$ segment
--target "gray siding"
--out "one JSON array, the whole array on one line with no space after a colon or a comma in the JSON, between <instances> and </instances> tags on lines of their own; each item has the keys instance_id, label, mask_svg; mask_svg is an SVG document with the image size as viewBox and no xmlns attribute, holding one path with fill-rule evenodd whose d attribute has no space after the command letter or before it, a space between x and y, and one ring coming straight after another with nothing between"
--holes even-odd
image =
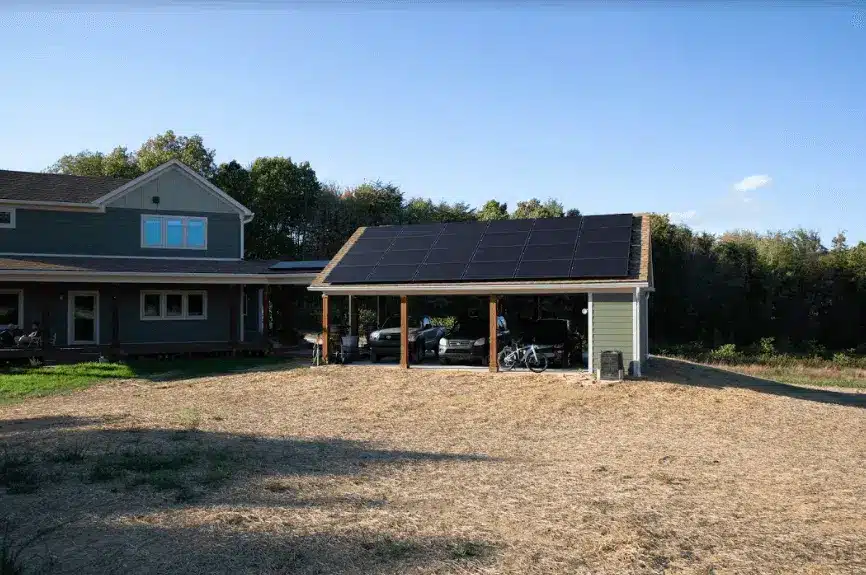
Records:
<instances>
[{"instance_id":1,"label":"gray siding","mask_svg":"<svg viewBox=\"0 0 866 575\"><path fill-rule=\"evenodd\" d=\"M171 257L205 257L240 258L240 219L238 213L218 213L159 210L145 210L108 208L105 213L88 213L18 209L16 211L16 225L14 229L0 228L0 253L23 253ZM141 215L155 213L185 216L206 216L208 220L207 250L141 248Z\"/></svg>"},{"instance_id":2,"label":"gray siding","mask_svg":"<svg viewBox=\"0 0 866 575\"><path fill-rule=\"evenodd\" d=\"M115 200L108 203L108 207L148 210L153 209L152 197L156 196L160 197L159 207L162 212L178 211L237 214L236 208L207 189L199 182L193 179L178 168L170 168L155 178L131 190Z\"/></svg>"},{"instance_id":3,"label":"gray siding","mask_svg":"<svg viewBox=\"0 0 866 575\"><path fill-rule=\"evenodd\" d=\"M200 342L226 342L230 340L230 286L224 285L192 286L139 285L125 284L118 287L119 330L121 343ZM0 289L24 289L24 325L28 328L33 321L42 321L43 307L49 312L48 326L51 334L57 333L57 346L68 345L68 304L70 291L99 291L99 344L110 344L112 335L112 286L107 284L68 284L0 283ZM176 320L142 321L140 317L140 291L149 290L203 290L207 292L207 320Z\"/></svg>"},{"instance_id":4,"label":"gray siding","mask_svg":"<svg viewBox=\"0 0 866 575\"><path fill-rule=\"evenodd\" d=\"M642 363L645 363L648 357L648 310L649 304L648 297L645 296L642 302L640 324L641 344L641 359Z\"/></svg>"},{"instance_id":5,"label":"gray siding","mask_svg":"<svg viewBox=\"0 0 866 575\"><path fill-rule=\"evenodd\" d=\"M593 340L593 368L597 369L599 365L601 351L622 351L624 368L630 371L633 354L633 294L604 294L594 293L593 298L592 336Z\"/></svg>"}]
</instances>

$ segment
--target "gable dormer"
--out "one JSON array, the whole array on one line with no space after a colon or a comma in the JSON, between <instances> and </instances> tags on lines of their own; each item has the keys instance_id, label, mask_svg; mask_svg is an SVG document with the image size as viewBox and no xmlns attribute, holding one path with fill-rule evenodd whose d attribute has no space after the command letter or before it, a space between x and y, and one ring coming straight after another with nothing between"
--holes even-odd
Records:
<instances>
[{"instance_id":1,"label":"gable dormer","mask_svg":"<svg viewBox=\"0 0 866 575\"><path fill-rule=\"evenodd\" d=\"M225 259L241 259L243 251L243 226L254 217L250 211L200 175L177 160L172 160L132 180L0 171L0 221L7 223L0 226L0 254L88 255L111 257Z\"/></svg>"}]
</instances>

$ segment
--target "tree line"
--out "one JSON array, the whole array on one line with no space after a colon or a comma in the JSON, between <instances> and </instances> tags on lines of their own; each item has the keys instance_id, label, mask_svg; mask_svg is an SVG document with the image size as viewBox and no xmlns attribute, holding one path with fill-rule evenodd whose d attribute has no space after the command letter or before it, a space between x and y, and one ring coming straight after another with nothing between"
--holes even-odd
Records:
<instances>
[{"instance_id":1,"label":"tree line","mask_svg":"<svg viewBox=\"0 0 866 575\"><path fill-rule=\"evenodd\" d=\"M866 313L866 242L850 246L841 232L826 249L816 232L802 229L767 233L739 230L716 236L675 224L665 215L652 215L653 263L656 291L650 299L650 332L653 349L685 345L704 348L730 344L745 347L772 340L779 351L812 353L857 348ZM358 227L391 224L575 216L581 212L565 208L559 200L531 198L517 203L510 211L508 205L493 199L476 208L462 202L435 202L427 198L405 196L397 186L376 179L349 187L321 181L309 162L296 162L288 157L261 157L247 165L234 161L216 164L214 150L206 147L201 136L179 136L171 130L147 140L134 152L120 145L108 153L85 151L61 157L48 171L67 174L133 178L169 160L180 159L257 214L246 228L245 246L247 258L329 259Z\"/></svg>"}]
</instances>

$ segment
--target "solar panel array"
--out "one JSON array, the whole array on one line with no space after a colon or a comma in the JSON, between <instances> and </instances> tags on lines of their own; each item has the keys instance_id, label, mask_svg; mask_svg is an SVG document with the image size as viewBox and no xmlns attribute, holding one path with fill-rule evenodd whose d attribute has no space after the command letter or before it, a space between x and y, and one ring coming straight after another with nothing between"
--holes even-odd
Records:
<instances>
[{"instance_id":1,"label":"solar panel array","mask_svg":"<svg viewBox=\"0 0 866 575\"><path fill-rule=\"evenodd\" d=\"M531 219L373 227L367 229L328 275L327 281L333 284L451 282L558 279L620 278L628 275L633 216L629 214L559 218Z\"/></svg>"}]
</instances>

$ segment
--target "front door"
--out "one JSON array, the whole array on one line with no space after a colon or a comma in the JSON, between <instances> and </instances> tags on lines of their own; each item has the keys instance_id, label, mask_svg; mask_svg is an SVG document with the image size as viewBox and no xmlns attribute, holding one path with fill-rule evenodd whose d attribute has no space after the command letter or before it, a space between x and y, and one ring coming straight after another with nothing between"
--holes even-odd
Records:
<instances>
[{"instance_id":1,"label":"front door","mask_svg":"<svg viewBox=\"0 0 866 575\"><path fill-rule=\"evenodd\" d=\"M99 292L69 292L69 343L74 344L97 344L99 340Z\"/></svg>"}]
</instances>

